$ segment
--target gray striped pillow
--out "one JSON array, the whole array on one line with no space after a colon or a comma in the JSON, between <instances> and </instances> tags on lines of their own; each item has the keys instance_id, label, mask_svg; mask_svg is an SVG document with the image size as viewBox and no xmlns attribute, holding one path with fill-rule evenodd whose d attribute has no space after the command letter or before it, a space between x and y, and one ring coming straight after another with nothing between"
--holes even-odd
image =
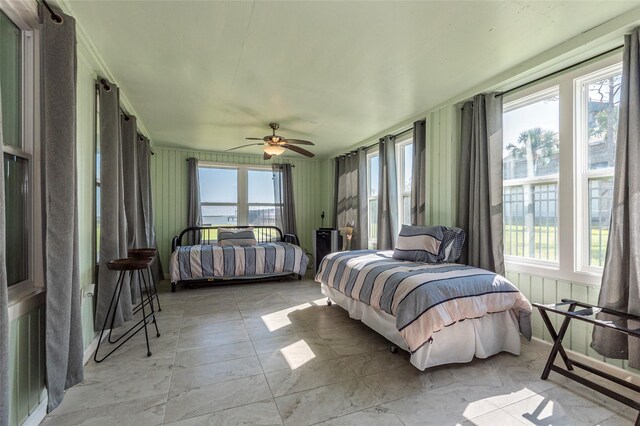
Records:
<instances>
[{"instance_id":1,"label":"gray striped pillow","mask_svg":"<svg viewBox=\"0 0 640 426\"><path fill-rule=\"evenodd\" d=\"M257 241L254 233L252 228L244 228L236 229L228 228L226 229L218 229L218 242L220 246L250 246L257 245Z\"/></svg>"},{"instance_id":2,"label":"gray striped pillow","mask_svg":"<svg viewBox=\"0 0 640 426\"><path fill-rule=\"evenodd\" d=\"M427 263L441 263L444 259L444 254L442 249L442 243L446 229L444 226L436 226L428 227L403 225L399 234L394 251L393 256L395 259Z\"/></svg>"}]
</instances>

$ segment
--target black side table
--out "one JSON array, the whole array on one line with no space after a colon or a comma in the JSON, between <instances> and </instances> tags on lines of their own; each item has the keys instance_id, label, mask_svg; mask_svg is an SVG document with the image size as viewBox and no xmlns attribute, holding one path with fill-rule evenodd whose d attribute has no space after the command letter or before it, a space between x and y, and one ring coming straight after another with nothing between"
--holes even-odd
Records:
<instances>
[{"instance_id":1,"label":"black side table","mask_svg":"<svg viewBox=\"0 0 640 426\"><path fill-rule=\"evenodd\" d=\"M561 303L547 305L536 303L531 304L538 309L554 343L550 354L541 377L544 381L548 378L550 371L554 371L639 411L640 411L640 386L631 383L578 361L569 358L562 344L564 338L572 319L586 322L596 326L611 329L629 336L640 338L640 329L633 329L626 327L627 320L640 321L640 316L633 315L568 299L562 299ZM632 399L574 373L574 366L637 392L639 398ZM549 317L548 311L565 317L557 333ZM605 321L596 318L596 314L601 312L619 319ZM559 353L566 368L553 364ZM635 422L635 426L640 426L640 412Z\"/></svg>"}]
</instances>

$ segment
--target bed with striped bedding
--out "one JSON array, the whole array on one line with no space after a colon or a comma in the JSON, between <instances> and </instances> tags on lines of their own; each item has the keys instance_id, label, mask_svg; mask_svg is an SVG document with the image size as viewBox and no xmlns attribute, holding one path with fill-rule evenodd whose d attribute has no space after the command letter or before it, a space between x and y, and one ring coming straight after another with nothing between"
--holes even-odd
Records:
<instances>
[{"instance_id":1,"label":"bed with striped bedding","mask_svg":"<svg viewBox=\"0 0 640 426\"><path fill-rule=\"evenodd\" d=\"M527 338L531 338L531 326L530 322L531 304L515 286L502 276L479 268L453 263L431 264L398 260L392 257L393 251L381 251L361 250L328 254L322 261L315 280L334 289L344 295L395 317L396 327L412 354L428 342L433 335L444 328L466 319L480 318L490 314L512 310L517 316L521 334Z\"/></svg>"},{"instance_id":2,"label":"bed with striped bedding","mask_svg":"<svg viewBox=\"0 0 640 426\"><path fill-rule=\"evenodd\" d=\"M309 259L299 246L285 242L270 242L249 246L192 245L188 246L178 246L172 254L170 260L171 283L177 283L182 281L252 277L293 274L304 275Z\"/></svg>"}]
</instances>

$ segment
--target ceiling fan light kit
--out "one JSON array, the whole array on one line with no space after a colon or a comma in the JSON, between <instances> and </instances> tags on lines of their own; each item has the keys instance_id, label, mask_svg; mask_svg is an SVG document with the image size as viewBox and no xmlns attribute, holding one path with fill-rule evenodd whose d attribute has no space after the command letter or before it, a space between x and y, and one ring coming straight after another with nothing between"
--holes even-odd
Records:
<instances>
[{"instance_id":1,"label":"ceiling fan light kit","mask_svg":"<svg viewBox=\"0 0 640 426\"><path fill-rule=\"evenodd\" d=\"M264 141L261 143L256 143L248 144L226 150L226 151L230 151L243 148L249 146L263 146L263 158L267 160L274 156L282 155L287 149L295 152L310 158L316 156L312 152L295 145L313 145L315 144L307 140L295 139L288 139L275 133L279 127L279 123L269 123L269 126L272 130L272 135L268 135L261 138L245 138L248 140L253 140Z\"/></svg>"},{"instance_id":2,"label":"ceiling fan light kit","mask_svg":"<svg viewBox=\"0 0 640 426\"><path fill-rule=\"evenodd\" d=\"M285 152L285 148L281 146L275 145L268 145L263 148L264 152L268 154L273 156L277 156L282 154Z\"/></svg>"}]
</instances>

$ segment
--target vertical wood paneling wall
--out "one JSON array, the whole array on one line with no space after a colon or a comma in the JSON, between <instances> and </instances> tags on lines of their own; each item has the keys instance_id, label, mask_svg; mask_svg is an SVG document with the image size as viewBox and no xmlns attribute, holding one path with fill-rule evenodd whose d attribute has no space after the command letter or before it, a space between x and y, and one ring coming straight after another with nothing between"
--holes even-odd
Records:
<instances>
[{"instance_id":1,"label":"vertical wood paneling wall","mask_svg":"<svg viewBox=\"0 0 640 426\"><path fill-rule=\"evenodd\" d=\"M155 222L158 245L165 272L168 273L169 258L171 249L171 239L187 227L187 199L188 195L187 158L194 157L200 160L229 164L254 165L269 165L273 161L264 161L261 156L160 148L155 148L155 154L151 160L151 167ZM282 158L277 161L290 163L296 166L293 170L293 182L298 234L303 248L312 252L311 242L312 230L320 225L320 215L322 210L321 179L322 174L320 161L294 158Z\"/></svg>"},{"instance_id":2,"label":"vertical wood paneling wall","mask_svg":"<svg viewBox=\"0 0 640 426\"><path fill-rule=\"evenodd\" d=\"M44 340L45 318L45 311L44 306L40 306L17 318L10 323L9 338L9 383L11 394L9 420L9 426L18 426L24 422L46 396L44 356L45 352Z\"/></svg>"},{"instance_id":3,"label":"vertical wood paneling wall","mask_svg":"<svg viewBox=\"0 0 640 426\"><path fill-rule=\"evenodd\" d=\"M89 285L94 282L95 272L94 220L95 216L95 137L95 73L79 52L77 71L77 149L78 187L79 229L79 263L81 288L86 290ZM93 340L96 334L93 327L94 305L93 297L82 297L82 323L84 348L87 348Z\"/></svg>"}]
</instances>

